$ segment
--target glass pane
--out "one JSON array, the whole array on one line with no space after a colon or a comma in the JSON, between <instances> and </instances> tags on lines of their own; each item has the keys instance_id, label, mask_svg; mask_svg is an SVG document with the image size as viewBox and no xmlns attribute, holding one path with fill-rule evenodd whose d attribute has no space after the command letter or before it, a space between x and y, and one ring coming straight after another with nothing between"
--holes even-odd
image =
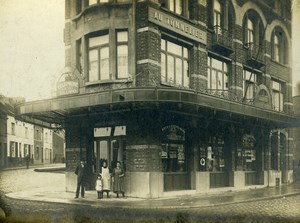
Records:
<instances>
[{"instance_id":1,"label":"glass pane","mask_svg":"<svg viewBox=\"0 0 300 223\"><path fill-rule=\"evenodd\" d=\"M166 81L166 63L165 59L166 55L163 53L161 53L161 81L164 82Z\"/></svg>"},{"instance_id":2,"label":"glass pane","mask_svg":"<svg viewBox=\"0 0 300 223\"><path fill-rule=\"evenodd\" d=\"M223 74L220 72L217 73L218 78L217 76L218 80L218 84L217 89L222 90L223 90Z\"/></svg>"},{"instance_id":3,"label":"glass pane","mask_svg":"<svg viewBox=\"0 0 300 223\"><path fill-rule=\"evenodd\" d=\"M212 73L211 78L211 89L217 89L217 77L216 79L217 75L217 74L215 70L211 70Z\"/></svg>"},{"instance_id":4,"label":"glass pane","mask_svg":"<svg viewBox=\"0 0 300 223\"><path fill-rule=\"evenodd\" d=\"M89 53L89 81L94 81L98 80L98 50L90 50Z\"/></svg>"},{"instance_id":5,"label":"glass pane","mask_svg":"<svg viewBox=\"0 0 300 223\"><path fill-rule=\"evenodd\" d=\"M224 63L223 62L223 67L224 65L223 69L225 73L228 73L228 64Z\"/></svg>"},{"instance_id":6,"label":"glass pane","mask_svg":"<svg viewBox=\"0 0 300 223\"><path fill-rule=\"evenodd\" d=\"M100 78L101 80L105 80L110 79L109 68L109 48L107 47L105 47L100 50Z\"/></svg>"},{"instance_id":7,"label":"glass pane","mask_svg":"<svg viewBox=\"0 0 300 223\"><path fill-rule=\"evenodd\" d=\"M279 103L280 97L279 92L274 92L273 90L273 96L272 94L273 98L272 99L274 108L275 110L279 110L280 107L279 106L280 104Z\"/></svg>"},{"instance_id":8,"label":"glass pane","mask_svg":"<svg viewBox=\"0 0 300 223\"><path fill-rule=\"evenodd\" d=\"M165 51L166 49L166 41L163 39L161 39L161 50Z\"/></svg>"},{"instance_id":9,"label":"glass pane","mask_svg":"<svg viewBox=\"0 0 300 223\"><path fill-rule=\"evenodd\" d=\"M283 101L284 103L283 98L283 94L281 93L279 93L280 106L279 111L283 111L283 103L284 105Z\"/></svg>"},{"instance_id":10,"label":"glass pane","mask_svg":"<svg viewBox=\"0 0 300 223\"><path fill-rule=\"evenodd\" d=\"M226 74L224 74L224 90L228 90L229 85L228 82L228 75Z\"/></svg>"},{"instance_id":11,"label":"glass pane","mask_svg":"<svg viewBox=\"0 0 300 223\"><path fill-rule=\"evenodd\" d=\"M184 47L183 48L183 56L184 58L188 58L188 49Z\"/></svg>"},{"instance_id":12,"label":"glass pane","mask_svg":"<svg viewBox=\"0 0 300 223\"><path fill-rule=\"evenodd\" d=\"M208 68L207 81L207 88L210 89L211 89L211 68Z\"/></svg>"},{"instance_id":13,"label":"glass pane","mask_svg":"<svg viewBox=\"0 0 300 223\"><path fill-rule=\"evenodd\" d=\"M128 40L128 32L126 31L121 31L117 32L117 41L120 42L127 42Z\"/></svg>"},{"instance_id":14,"label":"glass pane","mask_svg":"<svg viewBox=\"0 0 300 223\"><path fill-rule=\"evenodd\" d=\"M175 63L176 69L176 84L182 85L183 73L182 64L182 60L180 58L176 58L176 65Z\"/></svg>"},{"instance_id":15,"label":"glass pane","mask_svg":"<svg viewBox=\"0 0 300 223\"><path fill-rule=\"evenodd\" d=\"M168 41L167 44L167 51L176 55L182 56L182 47L174 43Z\"/></svg>"},{"instance_id":16,"label":"glass pane","mask_svg":"<svg viewBox=\"0 0 300 223\"><path fill-rule=\"evenodd\" d=\"M175 10L174 11L174 6L175 2L174 1L176 0L169 0L169 10L174 12Z\"/></svg>"},{"instance_id":17,"label":"glass pane","mask_svg":"<svg viewBox=\"0 0 300 223\"><path fill-rule=\"evenodd\" d=\"M88 3L90 5L97 4L97 0L89 0Z\"/></svg>"},{"instance_id":18,"label":"glass pane","mask_svg":"<svg viewBox=\"0 0 300 223\"><path fill-rule=\"evenodd\" d=\"M212 67L215 69L222 70L222 62L218 60L212 58Z\"/></svg>"},{"instance_id":19,"label":"glass pane","mask_svg":"<svg viewBox=\"0 0 300 223\"><path fill-rule=\"evenodd\" d=\"M168 54L167 61L167 65L168 63L167 69L167 73L168 77L167 82L174 83L175 78L175 74L174 65L175 64L174 57L169 55Z\"/></svg>"},{"instance_id":20,"label":"glass pane","mask_svg":"<svg viewBox=\"0 0 300 223\"><path fill-rule=\"evenodd\" d=\"M277 81L272 81L272 89L280 91L280 83L276 82Z\"/></svg>"},{"instance_id":21,"label":"glass pane","mask_svg":"<svg viewBox=\"0 0 300 223\"><path fill-rule=\"evenodd\" d=\"M246 87L247 89L246 99L253 99L254 91L254 84L252 83L248 83L248 87L247 87L247 83L246 82L245 89L246 91Z\"/></svg>"},{"instance_id":22,"label":"glass pane","mask_svg":"<svg viewBox=\"0 0 300 223\"><path fill-rule=\"evenodd\" d=\"M188 67L188 63L185 59L184 64L184 74L183 72L184 76L184 84L182 84L186 87L189 87L189 78L188 69L189 71Z\"/></svg>"},{"instance_id":23,"label":"glass pane","mask_svg":"<svg viewBox=\"0 0 300 223\"><path fill-rule=\"evenodd\" d=\"M109 38L108 34L106 35L105 35L94 37L90 37L89 40L89 47L99 46L101 45L108 44L109 40Z\"/></svg>"},{"instance_id":24,"label":"glass pane","mask_svg":"<svg viewBox=\"0 0 300 223\"><path fill-rule=\"evenodd\" d=\"M181 15L182 13L182 1L184 0L176 0L176 3L175 8L176 6L175 11L176 13Z\"/></svg>"},{"instance_id":25,"label":"glass pane","mask_svg":"<svg viewBox=\"0 0 300 223\"><path fill-rule=\"evenodd\" d=\"M118 78L128 78L128 46L126 45L120 45L122 46L118 46L117 51L118 49Z\"/></svg>"},{"instance_id":26,"label":"glass pane","mask_svg":"<svg viewBox=\"0 0 300 223\"><path fill-rule=\"evenodd\" d=\"M101 0L98 2L102 3L106 3L110 1L108 0Z\"/></svg>"},{"instance_id":27,"label":"glass pane","mask_svg":"<svg viewBox=\"0 0 300 223\"><path fill-rule=\"evenodd\" d=\"M217 0L215 0L214 3L214 10L218 12L221 12L221 5L219 1Z\"/></svg>"}]
</instances>

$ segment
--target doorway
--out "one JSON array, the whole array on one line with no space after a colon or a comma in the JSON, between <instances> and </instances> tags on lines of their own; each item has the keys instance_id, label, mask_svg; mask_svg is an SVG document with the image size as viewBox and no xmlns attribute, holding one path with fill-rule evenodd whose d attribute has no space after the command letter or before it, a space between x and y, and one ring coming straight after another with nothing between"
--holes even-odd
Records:
<instances>
[{"instance_id":1,"label":"doorway","mask_svg":"<svg viewBox=\"0 0 300 223\"><path fill-rule=\"evenodd\" d=\"M188 162L187 155L187 150L185 142L185 131L181 128L172 124L171 126L167 126L163 128L162 156L162 161L164 176L164 191L185 190L191 189L191 180Z\"/></svg>"},{"instance_id":2,"label":"doorway","mask_svg":"<svg viewBox=\"0 0 300 223\"><path fill-rule=\"evenodd\" d=\"M94 150L93 154L94 158L94 172L99 173L101 169L103 162L107 163L111 172L116 166L117 161L120 161L125 169L125 158L126 138L126 126L116 126L112 127L94 128Z\"/></svg>"}]
</instances>

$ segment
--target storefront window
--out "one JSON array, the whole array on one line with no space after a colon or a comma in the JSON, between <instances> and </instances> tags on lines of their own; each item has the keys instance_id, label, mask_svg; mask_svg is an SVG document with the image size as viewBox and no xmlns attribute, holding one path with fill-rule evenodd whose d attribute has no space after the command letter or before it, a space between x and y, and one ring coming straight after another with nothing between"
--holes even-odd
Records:
<instances>
[{"instance_id":1,"label":"storefront window","mask_svg":"<svg viewBox=\"0 0 300 223\"><path fill-rule=\"evenodd\" d=\"M173 125L171 126L167 126L163 128L164 141L162 144L162 159L163 171L166 172L183 172L187 171L186 153L185 148L184 141L185 143L185 134L184 130L177 126Z\"/></svg>"},{"instance_id":2,"label":"storefront window","mask_svg":"<svg viewBox=\"0 0 300 223\"><path fill-rule=\"evenodd\" d=\"M244 134L242 138L242 140L237 149L236 154L236 159L235 157L236 163L236 170L253 171L257 170L256 163L256 155L255 141L256 141L253 135L251 134Z\"/></svg>"}]
</instances>

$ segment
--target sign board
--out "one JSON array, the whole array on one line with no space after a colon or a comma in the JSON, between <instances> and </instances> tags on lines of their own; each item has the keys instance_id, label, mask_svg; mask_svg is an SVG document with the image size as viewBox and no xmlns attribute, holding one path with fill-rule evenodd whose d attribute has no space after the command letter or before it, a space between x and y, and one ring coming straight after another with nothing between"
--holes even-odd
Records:
<instances>
[{"instance_id":1,"label":"sign board","mask_svg":"<svg viewBox=\"0 0 300 223\"><path fill-rule=\"evenodd\" d=\"M72 68L65 68L65 70L61 75L57 83L56 84L56 94L58 97L60 96L76 94L79 92L78 78L75 73L77 71L70 69Z\"/></svg>"},{"instance_id":2,"label":"sign board","mask_svg":"<svg viewBox=\"0 0 300 223\"><path fill-rule=\"evenodd\" d=\"M149 21L156 24L160 26L168 29L181 35L201 43L206 44L207 44L207 36L206 32L187 22L174 16L168 14L159 10L149 7Z\"/></svg>"}]
</instances>

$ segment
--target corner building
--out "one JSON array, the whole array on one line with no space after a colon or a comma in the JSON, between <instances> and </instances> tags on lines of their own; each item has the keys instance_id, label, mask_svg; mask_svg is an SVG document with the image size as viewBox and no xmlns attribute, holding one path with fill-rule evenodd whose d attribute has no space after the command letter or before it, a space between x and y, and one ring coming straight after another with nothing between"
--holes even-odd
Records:
<instances>
[{"instance_id":1,"label":"corner building","mask_svg":"<svg viewBox=\"0 0 300 223\"><path fill-rule=\"evenodd\" d=\"M90 175L90 188L93 189L95 177L103 161L107 160L111 168L120 160L126 171L126 194L130 196L151 198L164 197L176 194L190 194L264 187L293 182L293 165L292 142L288 127L296 120L293 114L291 68L291 1L201 0L65 0L65 28L64 33L66 70L59 85L57 98L24 104L19 107L21 116L39 117L43 121L62 125L66 131L66 188L71 191L76 189L75 166L81 157L87 161Z\"/></svg>"}]
</instances>

